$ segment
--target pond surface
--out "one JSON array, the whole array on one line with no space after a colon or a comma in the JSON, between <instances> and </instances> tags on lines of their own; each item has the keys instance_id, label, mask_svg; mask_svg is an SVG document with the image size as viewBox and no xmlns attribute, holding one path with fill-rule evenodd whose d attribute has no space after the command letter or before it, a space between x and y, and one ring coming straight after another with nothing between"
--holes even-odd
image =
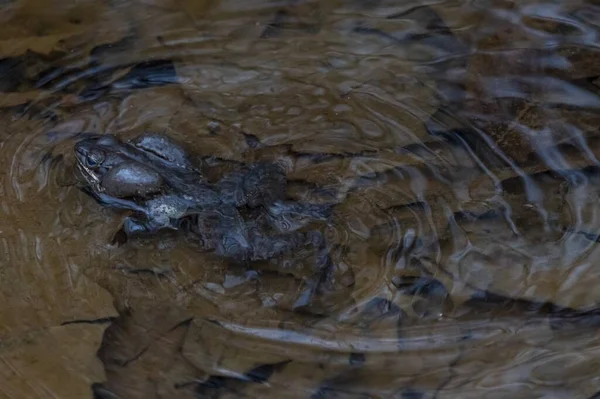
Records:
<instances>
[{"instance_id":1,"label":"pond surface","mask_svg":"<svg viewBox=\"0 0 600 399\"><path fill-rule=\"evenodd\" d=\"M600 392L600 207L600 3L594 0L359 1L109 0L7 0L1 2L0 63L0 164L3 168L0 207L0 398L547 398L596 398ZM294 257L243 268L200 248L187 235L176 232L116 244L113 239L127 213L103 207L83 192L75 179L74 145L83 133L112 134L126 141L145 132L162 133L183 144L196 161L217 160L221 165L273 160L286 167L289 199L335 203L333 216L319 226L328 244L330 263L321 271L319 288L307 296L304 287L314 269L294 263Z\"/></svg>"}]
</instances>

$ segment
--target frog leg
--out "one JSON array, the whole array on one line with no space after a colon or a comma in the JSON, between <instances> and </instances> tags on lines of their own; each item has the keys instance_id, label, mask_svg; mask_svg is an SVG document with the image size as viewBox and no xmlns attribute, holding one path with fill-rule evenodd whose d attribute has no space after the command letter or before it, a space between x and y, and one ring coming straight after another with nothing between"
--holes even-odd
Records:
<instances>
[{"instance_id":1,"label":"frog leg","mask_svg":"<svg viewBox=\"0 0 600 399\"><path fill-rule=\"evenodd\" d=\"M294 302L292 309L296 311L309 311L314 297L325 288L330 281L333 268L333 263L330 256L330 252L326 245L323 235L320 231L302 232L293 232L285 234L278 234L274 236L267 236L259 232L253 231L251 234L252 256L252 260L274 260L288 254L294 257L298 251L304 248L311 247L315 251L314 256L314 263L312 267L312 271L308 275L304 277L299 292L298 296Z\"/></svg>"},{"instance_id":2,"label":"frog leg","mask_svg":"<svg viewBox=\"0 0 600 399\"><path fill-rule=\"evenodd\" d=\"M139 235L150 234L150 230L147 225L147 224L140 220L136 218L130 217L129 216L124 219L122 226L122 231L128 236L134 236Z\"/></svg>"},{"instance_id":3,"label":"frog leg","mask_svg":"<svg viewBox=\"0 0 600 399\"><path fill-rule=\"evenodd\" d=\"M295 232L285 235L269 236L259 233L252 233L250 240L251 252L250 257L252 261L263 260L267 260L278 257L284 254L289 253L298 248L301 247L304 241L304 236L302 233Z\"/></svg>"},{"instance_id":4,"label":"frog leg","mask_svg":"<svg viewBox=\"0 0 600 399\"><path fill-rule=\"evenodd\" d=\"M284 233L266 234L265 231L257 226L253 226L249 230L249 241L251 249L250 259L254 261L263 260L267 260L279 257L285 254L291 254L296 251L306 247L319 248L323 246L325 241L323 235L319 231L303 232L295 231Z\"/></svg>"},{"instance_id":5,"label":"frog leg","mask_svg":"<svg viewBox=\"0 0 600 399\"><path fill-rule=\"evenodd\" d=\"M310 310L311 302L315 295L317 295L324 290L324 286L330 282L333 268L333 264L328 250L325 257L317 257L317 263L315 273L307 278L303 282L303 288L300 294L292 306L293 311Z\"/></svg>"},{"instance_id":6,"label":"frog leg","mask_svg":"<svg viewBox=\"0 0 600 399\"><path fill-rule=\"evenodd\" d=\"M122 226L123 231L129 236L151 235L156 234L161 230L169 229L172 230L177 230L177 224L172 220L165 221L161 220L151 219L145 221L133 216L127 216L124 220Z\"/></svg>"},{"instance_id":7,"label":"frog leg","mask_svg":"<svg viewBox=\"0 0 600 399\"><path fill-rule=\"evenodd\" d=\"M299 290L299 294L294 302L291 310L303 312L312 312L316 310L320 313L322 311L317 309L313 309L313 301L316 296L328 293L336 289L332 286L336 283L333 276L334 270L334 263L331 256L331 252L325 241L324 237L320 231L314 231L309 233L312 239L312 244L315 248L314 261L312 273L303 278L302 284Z\"/></svg>"},{"instance_id":8,"label":"frog leg","mask_svg":"<svg viewBox=\"0 0 600 399\"><path fill-rule=\"evenodd\" d=\"M143 207L139 205L132 201L118 198L99 192L95 192L87 187L81 188L85 193L93 198L100 204L106 207L111 208L118 209L133 210L142 213L146 215L148 211Z\"/></svg>"},{"instance_id":9,"label":"frog leg","mask_svg":"<svg viewBox=\"0 0 600 399\"><path fill-rule=\"evenodd\" d=\"M243 263L249 263L250 246L248 238L248 233L244 221L236 208L232 206L223 206L217 209L201 210L194 215L195 221L192 225L191 231L198 236L204 241L206 247L211 249L218 255Z\"/></svg>"},{"instance_id":10,"label":"frog leg","mask_svg":"<svg viewBox=\"0 0 600 399\"><path fill-rule=\"evenodd\" d=\"M253 208L262 205L267 206L278 200L282 200L285 196L286 186L287 182L285 173L282 167L273 163L259 163L252 166L249 171L244 175L243 188L247 199L246 204Z\"/></svg>"},{"instance_id":11,"label":"frog leg","mask_svg":"<svg viewBox=\"0 0 600 399\"><path fill-rule=\"evenodd\" d=\"M245 173L237 171L238 172L233 172L225 176L215 184L215 189L219 192L219 197L223 203L237 207L245 205L248 199L243 187L243 183L245 178Z\"/></svg>"},{"instance_id":12,"label":"frog leg","mask_svg":"<svg viewBox=\"0 0 600 399\"><path fill-rule=\"evenodd\" d=\"M254 208L263 205L267 205L278 199L282 199L285 195L286 179L282 168L275 164L264 163L260 163L247 168L243 168L226 175L215 184L215 190L219 192L219 196L224 203L237 207L248 205L249 207Z\"/></svg>"},{"instance_id":13,"label":"frog leg","mask_svg":"<svg viewBox=\"0 0 600 399\"><path fill-rule=\"evenodd\" d=\"M286 253L290 253L296 249L306 245L309 240L307 234L302 232L295 232L271 235L267 235L264 229L260 229L255 222L245 222L237 211L233 213L225 214L213 211L207 212L199 218L197 234L199 235L213 247L216 254L246 265L253 261L266 260L278 257Z\"/></svg>"}]
</instances>

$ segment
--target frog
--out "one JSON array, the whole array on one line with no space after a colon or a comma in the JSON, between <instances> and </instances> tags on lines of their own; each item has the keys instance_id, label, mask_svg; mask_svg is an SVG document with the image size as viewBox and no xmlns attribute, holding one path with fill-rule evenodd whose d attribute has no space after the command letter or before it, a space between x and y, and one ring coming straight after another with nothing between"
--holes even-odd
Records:
<instances>
[{"instance_id":1,"label":"frog","mask_svg":"<svg viewBox=\"0 0 600 399\"><path fill-rule=\"evenodd\" d=\"M313 220L327 220L331 215L331 205L307 204L286 200L286 178L284 168L277 163L261 162L243 166L214 182L208 181L182 145L165 135L154 133L146 133L127 141L121 140L114 135L87 135L75 144L76 169L83 191L105 207L129 210L134 212L123 221L122 229L126 237L155 235L164 230L179 230L186 226L188 230L201 238L205 248L223 256L245 263L280 256L304 245L322 245L323 239L315 239L315 233L299 231Z\"/></svg>"}]
</instances>

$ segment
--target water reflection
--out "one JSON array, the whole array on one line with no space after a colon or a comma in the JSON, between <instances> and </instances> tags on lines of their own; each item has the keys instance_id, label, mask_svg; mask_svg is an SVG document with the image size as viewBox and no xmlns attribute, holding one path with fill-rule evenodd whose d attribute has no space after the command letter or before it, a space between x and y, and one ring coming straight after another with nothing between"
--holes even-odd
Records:
<instances>
[{"instance_id":1,"label":"water reflection","mask_svg":"<svg viewBox=\"0 0 600 399\"><path fill-rule=\"evenodd\" d=\"M2 1L0 45L0 112L5 132L0 139L0 159L5 171L1 192L0 345L0 392L7 397L93 397L145 398L248 397L551 397L592 398L600 391L596 376L599 275L595 264L600 224L598 210L599 97L598 6L591 1L545 2L486 1L397 4L383 0L367 2L303 1L262 2L161 0L116 2ZM113 134L126 141L146 132L158 132L182 143L209 178L216 181L242 163L275 162L285 167L289 200L335 204L333 215L321 226L331 260L322 271L319 290L305 290L311 275L290 257L245 268L201 249L198 240L178 231L119 244L111 243L128 213L103 208L79 189L74 177L74 144L88 133Z\"/></svg>"}]
</instances>

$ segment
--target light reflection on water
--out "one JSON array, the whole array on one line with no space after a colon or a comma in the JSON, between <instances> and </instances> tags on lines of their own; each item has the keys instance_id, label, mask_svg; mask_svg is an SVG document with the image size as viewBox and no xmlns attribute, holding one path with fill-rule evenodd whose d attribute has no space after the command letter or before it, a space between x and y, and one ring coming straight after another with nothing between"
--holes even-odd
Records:
<instances>
[{"instance_id":1,"label":"light reflection on water","mask_svg":"<svg viewBox=\"0 0 600 399\"><path fill-rule=\"evenodd\" d=\"M592 398L599 391L597 373L599 272L596 263L598 232L600 85L598 38L600 8L592 2L488 1L397 4L385 1L258 2L162 0L117 2L16 0L2 3L0 43L0 100L4 131L0 145L0 160L5 170L1 193L0 330L0 392L7 397L92 397L91 388L102 398L286 397L515 398L543 397ZM301 312L291 310L303 292L306 271L282 261L248 271L199 250L186 236L173 234L116 246L109 243L125 214L100 207L73 184L73 144L84 133L110 133L127 140L147 131L160 132L184 143L197 158L250 163L272 159L286 166L290 198L337 202L333 218L324 229L332 260L326 281Z\"/></svg>"}]
</instances>

